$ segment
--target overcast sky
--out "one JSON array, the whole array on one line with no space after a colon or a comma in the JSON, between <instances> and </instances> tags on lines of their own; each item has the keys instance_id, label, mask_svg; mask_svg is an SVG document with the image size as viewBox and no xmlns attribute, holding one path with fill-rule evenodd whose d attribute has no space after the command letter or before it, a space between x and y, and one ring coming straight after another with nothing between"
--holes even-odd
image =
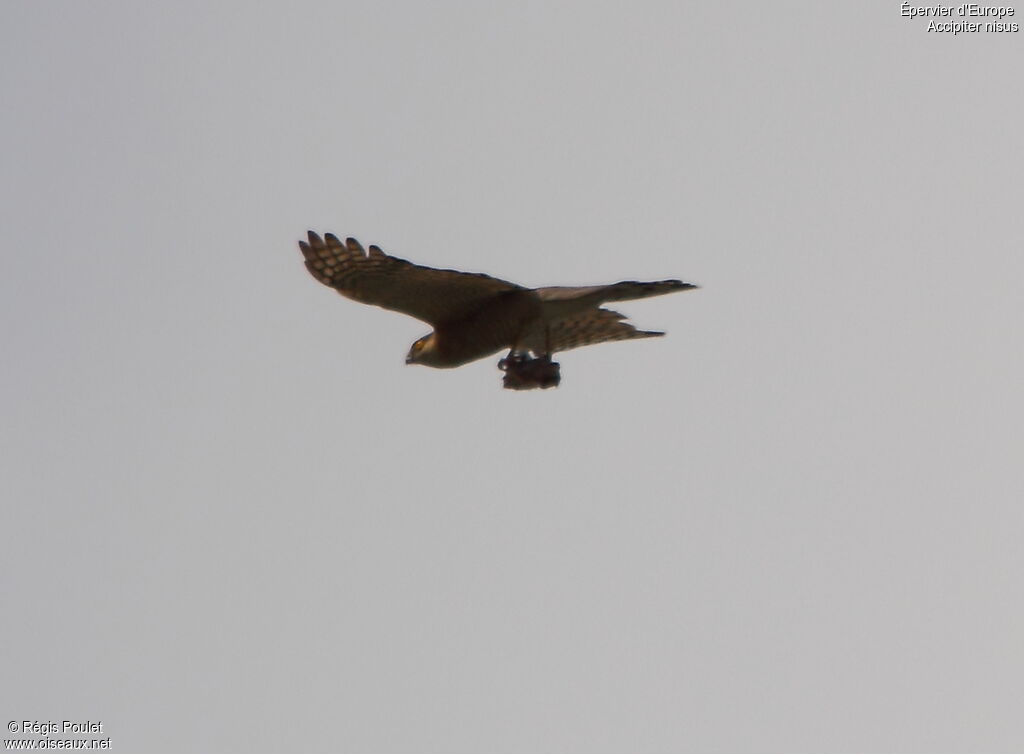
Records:
<instances>
[{"instance_id":1,"label":"overcast sky","mask_svg":"<svg viewBox=\"0 0 1024 754\"><path fill-rule=\"evenodd\" d=\"M116 751L332 751L388 754L1013 752L1024 748L1024 348L1022 33L935 33L891 2L517 2L82 3L42 1L0 4L0 177L3 547L0 711L4 721L100 720ZM412 319L347 300L310 278L295 243L309 229L352 236L419 263L483 272L532 286L680 277L701 290L620 306L640 328L665 329L668 337L564 353L560 389L520 393L502 390L496 356L453 371L403 365L409 344L430 329Z\"/></svg>"}]
</instances>

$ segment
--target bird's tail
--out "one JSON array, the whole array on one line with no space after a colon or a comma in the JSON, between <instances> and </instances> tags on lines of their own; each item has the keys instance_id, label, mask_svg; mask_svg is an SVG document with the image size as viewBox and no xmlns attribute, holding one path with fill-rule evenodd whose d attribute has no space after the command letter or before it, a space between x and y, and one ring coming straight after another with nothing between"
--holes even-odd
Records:
<instances>
[{"instance_id":1,"label":"bird's tail","mask_svg":"<svg viewBox=\"0 0 1024 754\"><path fill-rule=\"evenodd\" d=\"M559 319L552 322L547 333L547 347L551 353L569 350L577 347L613 341L663 336L664 332L639 330L628 322L624 322L625 315L607 309L597 308Z\"/></svg>"}]
</instances>

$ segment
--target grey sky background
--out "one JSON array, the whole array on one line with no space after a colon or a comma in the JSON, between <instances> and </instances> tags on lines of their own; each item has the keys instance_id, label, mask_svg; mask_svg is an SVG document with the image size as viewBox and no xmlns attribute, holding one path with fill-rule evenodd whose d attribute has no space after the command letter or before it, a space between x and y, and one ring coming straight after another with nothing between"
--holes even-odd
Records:
<instances>
[{"instance_id":1,"label":"grey sky background","mask_svg":"<svg viewBox=\"0 0 1024 754\"><path fill-rule=\"evenodd\" d=\"M934 34L890 3L442 3L4 3L0 8L2 312L3 628L0 710L6 720L101 720L117 751L572 752L1020 752L1024 742L1022 279L1022 33ZM345 300L308 277L295 244L308 228L353 236L420 263L483 271L532 286L682 277L702 290L622 306L639 326L668 330L667 338L564 353L558 391L503 392L493 358L450 372L402 364L422 323Z\"/></svg>"}]
</instances>

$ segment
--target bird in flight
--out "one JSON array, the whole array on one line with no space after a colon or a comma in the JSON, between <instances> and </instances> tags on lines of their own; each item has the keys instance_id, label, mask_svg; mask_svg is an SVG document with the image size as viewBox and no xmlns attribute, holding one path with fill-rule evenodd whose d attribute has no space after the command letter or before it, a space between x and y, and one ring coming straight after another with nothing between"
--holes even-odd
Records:
<instances>
[{"instance_id":1,"label":"bird in flight","mask_svg":"<svg viewBox=\"0 0 1024 754\"><path fill-rule=\"evenodd\" d=\"M506 389L554 388L560 381L559 364L551 360L552 353L605 342L661 336L663 332L639 330L625 321L625 316L601 306L606 303L644 298L697 288L692 284L673 279L650 282L625 281L606 285L528 288L483 274L421 266L387 254L373 244L366 249L353 237L343 241L329 232L322 237L310 230L307 241L298 241L308 269L317 280L353 300L406 314L430 324L435 330L413 342L405 363L451 369L508 349L509 353L499 361Z\"/></svg>"}]
</instances>

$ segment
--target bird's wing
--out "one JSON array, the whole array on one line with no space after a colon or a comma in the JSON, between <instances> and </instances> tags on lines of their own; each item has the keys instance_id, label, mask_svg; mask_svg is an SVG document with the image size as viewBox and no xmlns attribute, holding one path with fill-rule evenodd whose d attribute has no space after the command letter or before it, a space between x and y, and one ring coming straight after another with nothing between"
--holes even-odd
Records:
<instances>
[{"instance_id":1,"label":"bird's wing","mask_svg":"<svg viewBox=\"0 0 1024 754\"><path fill-rule=\"evenodd\" d=\"M316 279L351 299L409 315L435 326L470 313L487 300L501 293L523 288L518 285L483 274L425 267L385 254L379 247L371 245L367 251L352 237L343 242L330 232L322 238L310 230L307 241L299 242L308 269Z\"/></svg>"},{"instance_id":2,"label":"bird's wing","mask_svg":"<svg viewBox=\"0 0 1024 754\"><path fill-rule=\"evenodd\" d=\"M549 324L548 337L549 352L553 353L583 346L612 341L663 336L664 332L639 330L632 325L624 322L625 316L617 312L601 308L593 308L554 320Z\"/></svg>"},{"instance_id":3,"label":"bird's wing","mask_svg":"<svg viewBox=\"0 0 1024 754\"><path fill-rule=\"evenodd\" d=\"M606 302L632 300L662 295L674 292L698 288L695 284L673 279L649 282L625 281L612 284L581 287L547 287L535 289L543 302L585 302L596 306Z\"/></svg>"}]
</instances>

